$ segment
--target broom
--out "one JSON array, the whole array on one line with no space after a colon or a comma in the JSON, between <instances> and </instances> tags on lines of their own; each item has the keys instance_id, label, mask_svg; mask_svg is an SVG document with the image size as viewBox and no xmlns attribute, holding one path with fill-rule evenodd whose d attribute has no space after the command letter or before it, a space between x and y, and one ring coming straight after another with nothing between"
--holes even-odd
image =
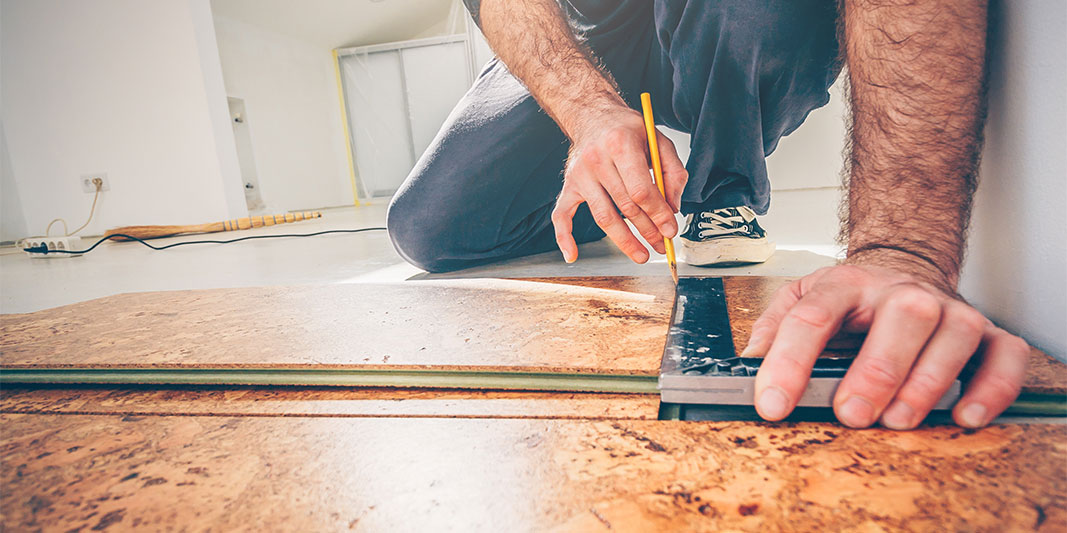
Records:
<instances>
[{"instance_id":1,"label":"broom","mask_svg":"<svg viewBox=\"0 0 1067 533\"><path fill-rule=\"evenodd\" d=\"M151 239L191 233L208 233L240 230L286 223L321 217L321 212L315 211L249 217L196 225L154 225L121 227L108 230L105 234L105 238L117 234L127 235L141 239ZM124 237L116 237L112 240L123 241L132 240Z\"/></svg>"}]
</instances>

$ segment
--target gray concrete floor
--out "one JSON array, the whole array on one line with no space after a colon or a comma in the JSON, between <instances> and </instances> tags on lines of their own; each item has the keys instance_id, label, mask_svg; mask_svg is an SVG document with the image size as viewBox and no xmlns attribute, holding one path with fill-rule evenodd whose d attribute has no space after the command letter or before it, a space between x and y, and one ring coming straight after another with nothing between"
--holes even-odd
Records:
<instances>
[{"instance_id":1,"label":"gray concrete floor","mask_svg":"<svg viewBox=\"0 0 1067 533\"><path fill-rule=\"evenodd\" d=\"M559 253L546 253L446 274L429 274L404 262L396 253L384 231L351 234L339 234L302 238L256 240L222 245L211 244L184 246L157 252L136 243L106 242L89 254L78 257L32 258L14 247L0 248L0 313L25 313L124 292L278 285L350 283L432 278L591 276L595 275L668 276L664 258L655 254L645 266L633 263L606 240L581 246L579 262L565 264ZM326 209L320 219L244 231L153 240L157 244L204 239L228 239L249 235L287 233L309 233L329 229L358 228L385 225L385 204L381 202L363 206ZM723 269L706 269L680 264L680 274L799 276L834 262L832 247L779 247L779 251L765 264ZM97 239L86 237L82 242L87 247Z\"/></svg>"}]
</instances>

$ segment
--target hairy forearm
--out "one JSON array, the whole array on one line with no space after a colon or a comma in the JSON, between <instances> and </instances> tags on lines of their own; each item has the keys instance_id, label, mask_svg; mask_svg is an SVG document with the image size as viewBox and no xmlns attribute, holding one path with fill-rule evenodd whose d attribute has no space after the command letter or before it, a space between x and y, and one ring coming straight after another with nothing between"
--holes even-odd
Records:
<instances>
[{"instance_id":1,"label":"hairy forearm","mask_svg":"<svg viewBox=\"0 0 1067 533\"><path fill-rule=\"evenodd\" d=\"M849 260L902 260L910 263L945 289L955 289L965 246L965 237L976 181L985 109L984 101L986 4L977 0L949 0L938 2L917 2L913 0L845 0L842 14L852 113L848 182L848 213L843 235L847 239Z\"/></svg>"},{"instance_id":2,"label":"hairy forearm","mask_svg":"<svg viewBox=\"0 0 1067 533\"><path fill-rule=\"evenodd\" d=\"M491 47L514 75L524 83L538 102L572 140L584 128L593 122L598 112L624 104L610 76L598 68L589 50L577 40L555 0L483 0L480 12L482 29Z\"/></svg>"}]
</instances>

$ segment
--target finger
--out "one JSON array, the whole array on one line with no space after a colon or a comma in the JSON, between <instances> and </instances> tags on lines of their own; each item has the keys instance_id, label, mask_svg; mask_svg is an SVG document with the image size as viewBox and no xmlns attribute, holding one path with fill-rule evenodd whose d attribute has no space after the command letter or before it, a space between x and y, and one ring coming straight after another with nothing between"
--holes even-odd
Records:
<instances>
[{"instance_id":1,"label":"finger","mask_svg":"<svg viewBox=\"0 0 1067 533\"><path fill-rule=\"evenodd\" d=\"M770 304L753 324L748 342L741 354L742 357L757 357L764 356L770 347L781 321L802 296L800 280L796 280L781 287L775 292Z\"/></svg>"},{"instance_id":2,"label":"finger","mask_svg":"<svg viewBox=\"0 0 1067 533\"><path fill-rule=\"evenodd\" d=\"M740 355L743 357L763 357L769 349L777 331L780 323L787 313L803 295L805 286L811 287L831 269L827 267L819 270L799 280L794 281L779 288L771 298L771 302L752 326L748 343Z\"/></svg>"},{"instance_id":3,"label":"finger","mask_svg":"<svg viewBox=\"0 0 1067 533\"><path fill-rule=\"evenodd\" d=\"M680 210L681 197L688 180L688 173L683 162L681 161L674 144L670 139L657 130L657 141L660 151L661 165L664 179L665 195L672 210L676 213Z\"/></svg>"},{"instance_id":4,"label":"finger","mask_svg":"<svg viewBox=\"0 0 1067 533\"><path fill-rule=\"evenodd\" d=\"M805 390L815 360L821 353L827 342L839 328L843 320L860 302L861 296L856 286L845 284L821 283L816 285L793 305L781 320L771 346L758 371L755 385L756 407L760 415L767 420L780 420L786 417L793 409Z\"/></svg>"},{"instance_id":5,"label":"finger","mask_svg":"<svg viewBox=\"0 0 1067 533\"><path fill-rule=\"evenodd\" d=\"M982 315L962 302L951 300L944 307L941 322L890 405L881 416L881 424L892 429L911 429L918 426L946 393L968 361L974 354L981 342L985 321Z\"/></svg>"},{"instance_id":6,"label":"finger","mask_svg":"<svg viewBox=\"0 0 1067 533\"><path fill-rule=\"evenodd\" d=\"M601 183L624 218L629 220L649 244L660 254L665 254L665 248L662 235L657 227L644 212L630 197L614 165L610 164L597 166L597 170Z\"/></svg>"},{"instance_id":7,"label":"finger","mask_svg":"<svg viewBox=\"0 0 1067 533\"><path fill-rule=\"evenodd\" d=\"M990 324L986 328L982 343L983 362L969 384L967 391L954 408L953 419L961 426L975 428L985 426L1006 409L1019 395L1029 359L1030 348L1026 341Z\"/></svg>"},{"instance_id":8,"label":"finger","mask_svg":"<svg viewBox=\"0 0 1067 533\"><path fill-rule=\"evenodd\" d=\"M941 303L938 298L918 285L902 284L891 288L886 296L876 307L871 328L856 358L838 387L834 400L834 412L843 424L856 428L868 427L876 421L900 388L918 356L937 327L941 317Z\"/></svg>"},{"instance_id":9,"label":"finger","mask_svg":"<svg viewBox=\"0 0 1067 533\"><path fill-rule=\"evenodd\" d=\"M638 147L635 143L631 149L621 152L615 160L615 164L631 199L643 210L656 225L663 237L672 238L677 234L677 222L674 216L674 212L658 189L649 171L646 158L638 154L643 154L644 146Z\"/></svg>"},{"instance_id":10,"label":"finger","mask_svg":"<svg viewBox=\"0 0 1067 533\"><path fill-rule=\"evenodd\" d=\"M578 207L583 201L577 194L571 193L569 188L565 187L558 199L552 213L551 218L554 228L557 245L561 251L566 262L571 264L577 259L578 251L573 235L573 218Z\"/></svg>"},{"instance_id":11,"label":"finger","mask_svg":"<svg viewBox=\"0 0 1067 533\"><path fill-rule=\"evenodd\" d=\"M581 191L596 223L616 245L621 251L637 263L645 263L650 258L647 249L639 242L619 215L614 204L607 193L599 183L591 182L591 184Z\"/></svg>"}]
</instances>

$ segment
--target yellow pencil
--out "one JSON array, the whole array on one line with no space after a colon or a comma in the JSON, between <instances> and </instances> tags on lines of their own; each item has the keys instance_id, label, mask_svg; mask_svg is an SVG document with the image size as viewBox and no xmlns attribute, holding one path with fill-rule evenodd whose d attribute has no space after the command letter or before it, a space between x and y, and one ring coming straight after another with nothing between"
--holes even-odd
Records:
<instances>
[{"instance_id":1,"label":"yellow pencil","mask_svg":"<svg viewBox=\"0 0 1067 533\"><path fill-rule=\"evenodd\" d=\"M642 108L650 152L653 172L656 184L661 194L666 199L662 170L651 103L650 94L646 92L641 94ZM673 242L670 238L664 237L665 254L670 268L673 281L678 284L678 274Z\"/></svg>"}]
</instances>

